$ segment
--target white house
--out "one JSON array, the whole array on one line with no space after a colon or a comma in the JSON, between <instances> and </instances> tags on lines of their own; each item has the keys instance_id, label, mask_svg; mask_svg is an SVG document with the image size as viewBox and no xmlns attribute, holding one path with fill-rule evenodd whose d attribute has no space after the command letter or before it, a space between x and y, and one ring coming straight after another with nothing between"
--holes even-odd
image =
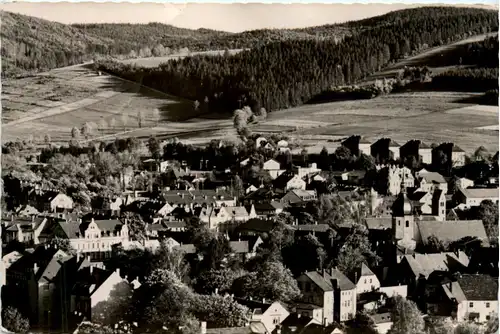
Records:
<instances>
[{"instance_id":1,"label":"white house","mask_svg":"<svg viewBox=\"0 0 500 334\"><path fill-rule=\"evenodd\" d=\"M316 163L312 163L307 167L294 167L294 172L301 178L303 178L308 175L321 172L321 169L317 168L317 164Z\"/></svg>"},{"instance_id":2,"label":"white house","mask_svg":"<svg viewBox=\"0 0 500 334\"><path fill-rule=\"evenodd\" d=\"M353 282L356 286L356 292L358 295L362 293L369 292L376 290L380 288L380 281L370 268L369 268L364 262L361 267L356 270L351 276L353 276Z\"/></svg>"},{"instance_id":3,"label":"white house","mask_svg":"<svg viewBox=\"0 0 500 334\"><path fill-rule=\"evenodd\" d=\"M280 175L286 171L281 169L280 168L280 163L274 160L275 159L270 159L263 164L263 168L262 169L268 172L273 180L274 179L275 179Z\"/></svg>"},{"instance_id":4,"label":"white house","mask_svg":"<svg viewBox=\"0 0 500 334\"><path fill-rule=\"evenodd\" d=\"M122 243L126 245L129 241L129 232L127 224L118 220L95 220L92 218L90 222L81 223L77 228L66 229L70 232L69 239L71 245L77 252L86 253L95 253L106 254L111 252L113 245ZM66 225L70 223L62 223Z\"/></svg>"},{"instance_id":5,"label":"white house","mask_svg":"<svg viewBox=\"0 0 500 334\"><path fill-rule=\"evenodd\" d=\"M499 199L499 188L471 188L465 189L459 188L458 192L455 195L455 199L456 203L460 203L464 205L465 208L470 208L475 206L479 206L484 200L489 200L494 203L498 203Z\"/></svg>"},{"instance_id":6,"label":"white house","mask_svg":"<svg viewBox=\"0 0 500 334\"><path fill-rule=\"evenodd\" d=\"M406 167L388 166L388 177L387 181L388 189L388 193L392 195L397 195L401 190L401 185L404 181L404 188L410 188L415 186L415 180L412 174L410 169Z\"/></svg>"},{"instance_id":7,"label":"white house","mask_svg":"<svg viewBox=\"0 0 500 334\"><path fill-rule=\"evenodd\" d=\"M457 183L458 183L458 187L465 189L474 187L475 184L474 181L464 177L462 178L460 178Z\"/></svg>"}]
</instances>

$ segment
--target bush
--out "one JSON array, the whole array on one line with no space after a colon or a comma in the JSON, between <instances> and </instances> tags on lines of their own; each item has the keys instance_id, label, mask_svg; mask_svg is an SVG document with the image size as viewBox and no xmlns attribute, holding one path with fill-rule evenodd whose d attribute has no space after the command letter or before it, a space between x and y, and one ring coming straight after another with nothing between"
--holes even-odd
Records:
<instances>
[{"instance_id":1,"label":"bush","mask_svg":"<svg viewBox=\"0 0 500 334\"><path fill-rule=\"evenodd\" d=\"M27 333L30 327L29 320L23 317L22 314L15 308L10 306L2 309L2 324L4 328L15 333Z\"/></svg>"}]
</instances>

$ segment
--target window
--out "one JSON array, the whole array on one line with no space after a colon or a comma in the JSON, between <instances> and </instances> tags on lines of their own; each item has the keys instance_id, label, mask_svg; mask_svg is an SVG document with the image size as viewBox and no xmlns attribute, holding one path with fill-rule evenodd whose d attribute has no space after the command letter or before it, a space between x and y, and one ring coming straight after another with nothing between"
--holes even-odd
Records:
<instances>
[{"instance_id":1,"label":"window","mask_svg":"<svg viewBox=\"0 0 500 334\"><path fill-rule=\"evenodd\" d=\"M490 320L490 316L488 314L486 317L487 322L488 321Z\"/></svg>"},{"instance_id":2,"label":"window","mask_svg":"<svg viewBox=\"0 0 500 334\"><path fill-rule=\"evenodd\" d=\"M473 302L470 302L469 305L469 307L473 307Z\"/></svg>"},{"instance_id":3,"label":"window","mask_svg":"<svg viewBox=\"0 0 500 334\"><path fill-rule=\"evenodd\" d=\"M369 282L372 283L372 279L370 279Z\"/></svg>"},{"instance_id":4,"label":"window","mask_svg":"<svg viewBox=\"0 0 500 334\"><path fill-rule=\"evenodd\" d=\"M276 325L280 323L279 319L280 320L281 319L277 318L273 318L273 324Z\"/></svg>"},{"instance_id":5,"label":"window","mask_svg":"<svg viewBox=\"0 0 500 334\"><path fill-rule=\"evenodd\" d=\"M409 221L407 219L406 224L407 229L409 226Z\"/></svg>"},{"instance_id":6,"label":"window","mask_svg":"<svg viewBox=\"0 0 500 334\"><path fill-rule=\"evenodd\" d=\"M488 302L486 302L486 308L489 308L490 307L490 303Z\"/></svg>"}]
</instances>

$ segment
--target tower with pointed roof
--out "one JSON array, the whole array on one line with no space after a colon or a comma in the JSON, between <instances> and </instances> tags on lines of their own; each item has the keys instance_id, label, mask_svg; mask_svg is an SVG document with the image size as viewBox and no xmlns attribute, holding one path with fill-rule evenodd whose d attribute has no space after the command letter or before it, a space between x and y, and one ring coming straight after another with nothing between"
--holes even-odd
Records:
<instances>
[{"instance_id":1,"label":"tower with pointed roof","mask_svg":"<svg viewBox=\"0 0 500 334\"><path fill-rule=\"evenodd\" d=\"M397 198L394 202L392 208L392 214L393 236L394 240L400 245L405 246L405 248L414 248L415 243L414 239L416 227L413 212L413 207L411 202L407 195L405 186L404 185L404 177L401 186L401 190Z\"/></svg>"}]
</instances>

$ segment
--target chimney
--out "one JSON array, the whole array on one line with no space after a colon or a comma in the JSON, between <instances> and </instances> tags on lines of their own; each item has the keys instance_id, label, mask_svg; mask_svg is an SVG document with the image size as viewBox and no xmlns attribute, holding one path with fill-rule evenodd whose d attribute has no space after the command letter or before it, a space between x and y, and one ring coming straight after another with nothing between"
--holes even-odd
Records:
<instances>
[{"instance_id":1,"label":"chimney","mask_svg":"<svg viewBox=\"0 0 500 334\"><path fill-rule=\"evenodd\" d=\"M354 276L354 283L357 284L358 280L358 273L359 272L355 271Z\"/></svg>"},{"instance_id":2,"label":"chimney","mask_svg":"<svg viewBox=\"0 0 500 334\"><path fill-rule=\"evenodd\" d=\"M120 272L120 268L118 268L115 270L119 277L121 277Z\"/></svg>"},{"instance_id":3,"label":"chimney","mask_svg":"<svg viewBox=\"0 0 500 334\"><path fill-rule=\"evenodd\" d=\"M262 300L263 305L264 303L265 305L266 300L264 297Z\"/></svg>"},{"instance_id":4,"label":"chimney","mask_svg":"<svg viewBox=\"0 0 500 334\"><path fill-rule=\"evenodd\" d=\"M35 262L33 265L34 274L35 272L35 275L38 270L38 266Z\"/></svg>"},{"instance_id":5,"label":"chimney","mask_svg":"<svg viewBox=\"0 0 500 334\"><path fill-rule=\"evenodd\" d=\"M77 264L80 260L80 252L77 252Z\"/></svg>"},{"instance_id":6,"label":"chimney","mask_svg":"<svg viewBox=\"0 0 500 334\"><path fill-rule=\"evenodd\" d=\"M90 264L89 271L90 269L90 274L94 273L93 272L93 267L95 266L91 265Z\"/></svg>"},{"instance_id":7,"label":"chimney","mask_svg":"<svg viewBox=\"0 0 500 334\"><path fill-rule=\"evenodd\" d=\"M217 296L218 292L218 288L215 288L215 293Z\"/></svg>"}]
</instances>

